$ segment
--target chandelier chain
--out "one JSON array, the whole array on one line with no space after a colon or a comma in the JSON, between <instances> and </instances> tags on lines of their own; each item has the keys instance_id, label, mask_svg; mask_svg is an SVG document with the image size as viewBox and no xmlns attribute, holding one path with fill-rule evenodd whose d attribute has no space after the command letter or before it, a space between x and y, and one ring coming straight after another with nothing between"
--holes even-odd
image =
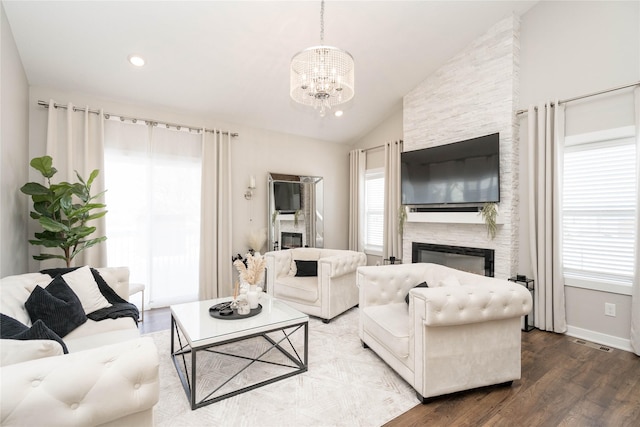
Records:
<instances>
[{"instance_id":1,"label":"chandelier chain","mask_svg":"<svg viewBox=\"0 0 640 427\"><path fill-rule=\"evenodd\" d=\"M321 45L324 44L324 0L322 0L321 3L320 22L320 37Z\"/></svg>"}]
</instances>

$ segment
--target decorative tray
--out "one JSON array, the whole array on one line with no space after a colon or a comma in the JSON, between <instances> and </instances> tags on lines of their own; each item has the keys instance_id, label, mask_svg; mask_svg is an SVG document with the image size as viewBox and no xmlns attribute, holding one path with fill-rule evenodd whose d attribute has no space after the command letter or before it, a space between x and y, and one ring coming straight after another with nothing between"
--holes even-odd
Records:
<instances>
[{"instance_id":1,"label":"decorative tray","mask_svg":"<svg viewBox=\"0 0 640 427\"><path fill-rule=\"evenodd\" d=\"M210 316L218 319L231 320L241 319L250 317L254 316L258 314L262 311L262 306L260 303L256 309L251 309L249 313L244 315L238 314L237 309L231 309L231 302L223 302L215 305L209 308L209 312Z\"/></svg>"}]
</instances>

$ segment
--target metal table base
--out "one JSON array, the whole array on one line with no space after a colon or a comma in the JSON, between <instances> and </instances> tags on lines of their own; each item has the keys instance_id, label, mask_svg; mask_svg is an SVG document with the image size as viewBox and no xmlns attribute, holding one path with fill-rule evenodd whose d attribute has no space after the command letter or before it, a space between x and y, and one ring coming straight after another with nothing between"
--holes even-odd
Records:
<instances>
[{"instance_id":1,"label":"metal table base","mask_svg":"<svg viewBox=\"0 0 640 427\"><path fill-rule=\"evenodd\" d=\"M191 348L182 334L172 314L171 321L171 356L188 399L192 410L214 403L219 401L263 386L308 371L308 321L284 327L277 327L270 330L220 342L203 347ZM247 360L247 364L238 371L231 374L229 378L200 400L196 402L197 355L200 350ZM275 377L213 397L213 395L256 362L291 368L291 371ZM214 350L215 347L219 347L230 343L247 340L256 337L263 337L269 344L268 348L256 357L251 357ZM279 351L293 363L289 364L280 363L261 359L274 349ZM302 329L304 334L304 347L302 357L289 338ZM284 335L277 340L266 334L281 331ZM191 358L191 368L189 373L186 357L190 354ZM290 345L291 351L280 345L286 341ZM178 346L176 350L176 337Z\"/></svg>"}]
</instances>

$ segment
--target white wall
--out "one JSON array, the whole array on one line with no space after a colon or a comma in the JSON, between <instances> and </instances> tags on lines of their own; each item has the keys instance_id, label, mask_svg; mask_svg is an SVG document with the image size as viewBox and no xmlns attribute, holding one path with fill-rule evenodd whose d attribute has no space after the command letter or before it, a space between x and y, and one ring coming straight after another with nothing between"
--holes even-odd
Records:
<instances>
[{"instance_id":1,"label":"white wall","mask_svg":"<svg viewBox=\"0 0 640 427\"><path fill-rule=\"evenodd\" d=\"M28 83L3 6L0 5L1 54L0 61L0 90L2 94L0 106L0 177L0 277L27 272L27 247L28 197L18 190L28 179Z\"/></svg>"},{"instance_id":2,"label":"white wall","mask_svg":"<svg viewBox=\"0 0 640 427\"><path fill-rule=\"evenodd\" d=\"M267 172L320 176L324 177L325 204L325 247L347 249L348 152L349 146L252 128L237 124L224 123L208 117L196 117L182 112L161 110L139 105L127 104L78 93L71 93L48 88L31 87L29 95L29 153L31 157L43 155L45 148L47 109L37 106L37 101L53 99L58 103L72 102L79 106L88 105L92 108L104 108L104 112L195 126L213 127L240 133L238 137L232 140L232 171L233 253L245 253L248 249L246 241L249 232L254 229L261 229L267 227ZM243 197L251 175L255 175L257 187L252 200L248 201ZM31 269L38 268L33 261Z\"/></svg>"},{"instance_id":3,"label":"white wall","mask_svg":"<svg viewBox=\"0 0 640 427\"><path fill-rule=\"evenodd\" d=\"M565 99L583 95L618 86L640 81L640 2L576 2L547 1L538 3L523 16L521 22L521 50L520 109L548 100ZM565 292L568 325L570 334L617 347L628 348L630 332L630 296L568 287ZM566 104L566 134L575 134L609 127L633 124L633 101L629 90ZM523 192L521 198L520 272L531 276L527 232L528 213L527 195ZM521 189L527 189L526 151L526 114L521 119ZM616 303L617 317L604 316L604 302Z\"/></svg>"}]
</instances>

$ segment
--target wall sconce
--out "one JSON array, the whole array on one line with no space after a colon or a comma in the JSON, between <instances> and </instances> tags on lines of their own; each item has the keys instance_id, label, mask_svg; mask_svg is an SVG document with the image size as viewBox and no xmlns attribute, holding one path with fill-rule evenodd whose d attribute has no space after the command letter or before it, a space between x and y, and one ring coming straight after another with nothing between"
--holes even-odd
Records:
<instances>
[{"instance_id":1,"label":"wall sconce","mask_svg":"<svg viewBox=\"0 0 640 427\"><path fill-rule=\"evenodd\" d=\"M249 184L245 193L244 196L246 200L251 200L253 195L253 191L256 187L255 176L250 176L249 183Z\"/></svg>"}]
</instances>

